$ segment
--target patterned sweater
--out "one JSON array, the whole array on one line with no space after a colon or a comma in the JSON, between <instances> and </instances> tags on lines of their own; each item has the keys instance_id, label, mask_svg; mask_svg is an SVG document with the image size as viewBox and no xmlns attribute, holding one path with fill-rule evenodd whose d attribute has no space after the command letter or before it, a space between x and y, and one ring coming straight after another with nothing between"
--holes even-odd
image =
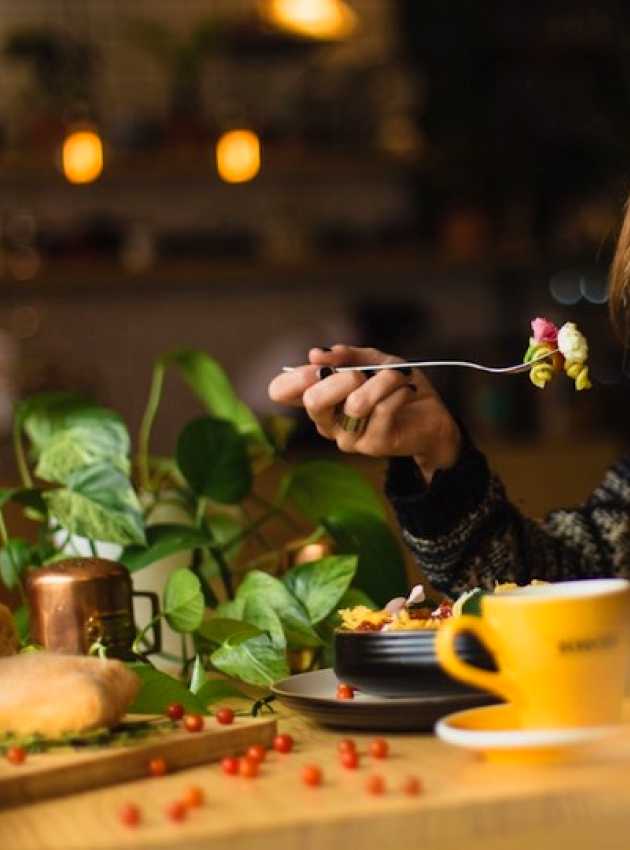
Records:
<instances>
[{"instance_id":1,"label":"patterned sweater","mask_svg":"<svg viewBox=\"0 0 630 850\"><path fill-rule=\"evenodd\" d=\"M608 470L602 482L586 502L579 507L554 511L541 522L527 518L508 500L502 481L490 472L485 456L465 437L459 461L452 469L437 472L428 487L411 457L390 459L386 483L386 492L395 509L406 541L416 557L424 573L435 588L451 596L477 585L491 590L496 582L528 583L532 578L551 581L616 576L630 578L630 456L622 459Z\"/></svg>"}]
</instances>

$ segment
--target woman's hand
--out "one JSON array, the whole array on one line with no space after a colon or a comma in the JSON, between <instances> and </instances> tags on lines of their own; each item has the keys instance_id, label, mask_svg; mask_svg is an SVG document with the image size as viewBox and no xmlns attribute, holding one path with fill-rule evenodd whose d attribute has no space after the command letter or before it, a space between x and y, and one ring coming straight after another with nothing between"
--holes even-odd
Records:
<instances>
[{"instance_id":1,"label":"woman's hand","mask_svg":"<svg viewBox=\"0 0 630 850\"><path fill-rule=\"evenodd\" d=\"M352 372L328 373L326 368L400 362L400 359L371 348L359 348L337 344L330 350L315 348L309 352L309 364L277 376L268 387L271 399L282 404L304 407L321 435L336 442L341 451L380 457L397 456L413 456L426 481L430 483L435 470L451 467L456 461L459 453L461 437L458 427L432 386L419 370L384 370L371 373ZM363 431L346 431L340 423L342 410L346 416L368 420Z\"/></svg>"}]
</instances>

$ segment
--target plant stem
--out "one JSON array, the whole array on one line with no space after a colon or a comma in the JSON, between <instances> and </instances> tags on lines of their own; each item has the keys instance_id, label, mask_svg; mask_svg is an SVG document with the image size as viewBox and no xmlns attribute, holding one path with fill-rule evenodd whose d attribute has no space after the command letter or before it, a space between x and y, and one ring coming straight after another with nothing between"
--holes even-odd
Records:
<instances>
[{"instance_id":1,"label":"plant stem","mask_svg":"<svg viewBox=\"0 0 630 850\"><path fill-rule=\"evenodd\" d=\"M0 538L3 545L7 544L9 539L7 530L2 512L0 510Z\"/></svg>"},{"instance_id":2,"label":"plant stem","mask_svg":"<svg viewBox=\"0 0 630 850\"><path fill-rule=\"evenodd\" d=\"M273 509L285 522L292 530L301 534L302 530L298 524L288 512L282 508L276 503L272 503L255 493L251 493L250 497L256 502L269 510Z\"/></svg>"},{"instance_id":3,"label":"plant stem","mask_svg":"<svg viewBox=\"0 0 630 850\"><path fill-rule=\"evenodd\" d=\"M94 558L98 558L98 552L95 544L93 540L89 538L89 544L91 553Z\"/></svg>"},{"instance_id":4,"label":"plant stem","mask_svg":"<svg viewBox=\"0 0 630 850\"><path fill-rule=\"evenodd\" d=\"M19 473L23 486L27 488L32 488L33 483L26 459L24 449L21 438L21 427L16 416L14 417L13 424L13 446Z\"/></svg>"},{"instance_id":5,"label":"plant stem","mask_svg":"<svg viewBox=\"0 0 630 850\"><path fill-rule=\"evenodd\" d=\"M140 426L138 436L138 464L140 487L147 492L151 489L149 469L149 447L152 428L161 398L165 369L164 364L159 360L154 367L146 408Z\"/></svg>"},{"instance_id":6,"label":"plant stem","mask_svg":"<svg viewBox=\"0 0 630 850\"><path fill-rule=\"evenodd\" d=\"M150 620L140 632L136 636L132 645L132 651L137 654L140 654L141 650L141 644L149 630L163 617L162 612Z\"/></svg>"}]
</instances>

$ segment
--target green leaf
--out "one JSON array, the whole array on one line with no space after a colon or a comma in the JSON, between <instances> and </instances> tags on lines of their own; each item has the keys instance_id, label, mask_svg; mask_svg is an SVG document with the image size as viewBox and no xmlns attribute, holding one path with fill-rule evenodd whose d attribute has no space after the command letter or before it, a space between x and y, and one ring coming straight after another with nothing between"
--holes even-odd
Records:
<instances>
[{"instance_id":1,"label":"green leaf","mask_svg":"<svg viewBox=\"0 0 630 850\"><path fill-rule=\"evenodd\" d=\"M271 454L273 450L260 424L254 414L237 396L224 370L216 361L203 352L192 350L177 350L166 355L160 359L165 365L177 368L182 376L210 413L219 418L230 422L241 435L267 453Z\"/></svg>"},{"instance_id":2,"label":"green leaf","mask_svg":"<svg viewBox=\"0 0 630 850\"><path fill-rule=\"evenodd\" d=\"M262 631L268 634L274 646L278 647L284 650L287 645L287 640L280 617L267 601L265 598L251 595L246 598L243 614L243 620L247 623L255 626Z\"/></svg>"},{"instance_id":3,"label":"green leaf","mask_svg":"<svg viewBox=\"0 0 630 850\"><path fill-rule=\"evenodd\" d=\"M356 573L358 560L355 555L333 555L314 562L310 562L298 565L285 574L283 582L294 597L300 601L309 615L311 624L315 625L325 618L338 605L339 601L348 589Z\"/></svg>"},{"instance_id":4,"label":"green leaf","mask_svg":"<svg viewBox=\"0 0 630 850\"><path fill-rule=\"evenodd\" d=\"M289 670L285 652L280 648L274 645L266 634L251 638L234 646L229 640L212 654L211 661L213 665L227 675L237 678L250 684L265 687L269 687L275 682L289 675Z\"/></svg>"},{"instance_id":5,"label":"green leaf","mask_svg":"<svg viewBox=\"0 0 630 850\"><path fill-rule=\"evenodd\" d=\"M303 463L293 468L284 478L280 490L280 498L292 501L303 514L315 523L334 513L356 511L371 514L379 518L385 519L385 513L383 505L372 486L357 472L348 465L331 461L322 461L316 460Z\"/></svg>"},{"instance_id":6,"label":"green leaf","mask_svg":"<svg viewBox=\"0 0 630 850\"><path fill-rule=\"evenodd\" d=\"M233 620L241 620L243 612L245 600L237 596L235 599L220 603L216 608L214 614L218 618L227 618Z\"/></svg>"},{"instance_id":7,"label":"green leaf","mask_svg":"<svg viewBox=\"0 0 630 850\"><path fill-rule=\"evenodd\" d=\"M146 532L147 546L132 546L125 549L119 559L132 572L139 570L155 562L178 552L191 550L200 547L208 546L209 542L207 535L195 527L177 524L157 524L147 527Z\"/></svg>"},{"instance_id":8,"label":"green leaf","mask_svg":"<svg viewBox=\"0 0 630 850\"><path fill-rule=\"evenodd\" d=\"M89 467L78 469L67 478L66 487L48 491L43 495L51 513L69 532L92 539L122 544L145 544L144 523L137 497L126 476L111 464L103 462Z\"/></svg>"},{"instance_id":9,"label":"green leaf","mask_svg":"<svg viewBox=\"0 0 630 850\"><path fill-rule=\"evenodd\" d=\"M10 590L14 589L19 583L21 575L28 567L33 565L33 553L31 545L26 541L19 538L13 538L6 543L0 552L0 575L5 586Z\"/></svg>"},{"instance_id":10,"label":"green leaf","mask_svg":"<svg viewBox=\"0 0 630 850\"><path fill-rule=\"evenodd\" d=\"M200 655L197 654L194 661L189 690L196 695L207 681L207 675L202 663Z\"/></svg>"},{"instance_id":11,"label":"green leaf","mask_svg":"<svg viewBox=\"0 0 630 850\"><path fill-rule=\"evenodd\" d=\"M252 483L252 473L244 441L231 423L209 417L205 417L191 421L185 426L178 439L176 452L179 468L193 491L199 496L203 496L222 503L232 504L240 502L250 492Z\"/></svg>"},{"instance_id":12,"label":"green leaf","mask_svg":"<svg viewBox=\"0 0 630 850\"><path fill-rule=\"evenodd\" d=\"M337 511L321 521L335 541L337 553L356 553L359 557L357 572L355 578L355 584L366 592L379 606L383 606L394 597L407 596L408 584L404 561L399 541L387 523L372 513L353 511Z\"/></svg>"},{"instance_id":13,"label":"green leaf","mask_svg":"<svg viewBox=\"0 0 630 850\"><path fill-rule=\"evenodd\" d=\"M311 625L307 612L298 600L292 595L281 581L272 576L257 570L252 570L247 575L237 591L237 598L244 600L246 605L248 599L253 598L263 599L277 614L282 624L287 640L290 649L298 649L306 647L315 647L321 645L321 640Z\"/></svg>"},{"instance_id":14,"label":"green leaf","mask_svg":"<svg viewBox=\"0 0 630 850\"><path fill-rule=\"evenodd\" d=\"M206 707L221 700L233 698L249 699L249 697L229 682L224 680L217 679L213 679L205 682L196 695L198 700L203 703Z\"/></svg>"},{"instance_id":15,"label":"green leaf","mask_svg":"<svg viewBox=\"0 0 630 850\"><path fill-rule=\"evenodd\" d=\"M228 640L232 644L236 644L244 640L261 635L263 632L255 626L239 619L232 619L221 616L215 616L203 621L196 632L207 640L217 644L221 644Z\"/></svg>"},{"instance_id":16,"label":"green leaf","mask_svg":"<svg viewBox=\"0 0 630 850\"><path fill-rule=\"evenodd\" d=\"M38 489L28 488L13 488L9 489L0 489L0 508L9 502L14 502L19 504L26 508L29 515L41 521L45 519L47 515L47 506L43 498L42 492Z\"/></svg>"},{"instance_id":17,"label":"green leaf","mask_svg":"<svg viewBox=\"0 0 630 850\"><path fill-rule=\"evenodd\" d=\"M23 604L16 609L13 614L15 624L21 644L22 646L28 643L30 636L29 610L27 605Z\"/></svg>"},{"instance_id":18,"label":"green leaf","mask_svg":"<svg viewBox=\"0 0 630 850\"><path fill-rule=\"evenodd\" d=\"M474 616L482 616L481 605L482 598L487 594L480 588L475 588L468 593L462 603L461 608L461 613L464 614Z\"/></svg>"},{"instance_id":19,"label":"green leaf","mask_svg":"<svg viewBox=\"0 0 630 850\"><path fill-rule=\"evenodd\" d=\"M78 467L105 460L109 461L126 473L128 469L128 457L130 446L129 436L123 420L118 414L73 394L65 393L44 393L30 398L19 404L16 413L17 422L26 432L31 442L35 456L40 462L37 473L46 480L64 482L70 473Z\"/></svg>"},{"instance_id":20,"label":"green leaf","mask_svg":"<svg viewBox=\"0 0 630 850\"><path fill-rule=\"evenodd\" d=\"M165 585L163 601L163 612L171 628L180 633L187 633L196 630L202 622L204 611L204 600L200 582L197 576L188 569L182 568L171 573Z\"/></svg>"},{"instance_id":21,"label":"green leaf","mask_svg":"<svg viewBox=\"0 0 630 850\"><path fill-rule=\"evenodd\" d=\"M238 535L243 529L243 525L234 518L226 514L214 514L209 516L205 520L205 526L210 532L215 545L223 546ZM238 554L243 542L243 538L232 545L223 552L225 558L229 561L233 560Z\"/></svg>"},{"instance_id":22,"label":"green leaf","mask_svg":"<svg viewBox=\"0 0 630 850\"><path fill-rule=\"evenodd\" d=\"M128 666L141 678L141 688L135 700L128 710L129 713L156 714L164 714L168 706L173 703L181 703L188 712L207 714L205 704L182 683L173 677L157 670L149 664L133 663Z\"/></svg>"}]
</instances>

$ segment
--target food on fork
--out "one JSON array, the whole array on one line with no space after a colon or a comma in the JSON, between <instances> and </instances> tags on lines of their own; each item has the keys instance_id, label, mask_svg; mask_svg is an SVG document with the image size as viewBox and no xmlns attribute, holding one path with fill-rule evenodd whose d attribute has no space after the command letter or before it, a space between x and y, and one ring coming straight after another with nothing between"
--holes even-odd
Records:
<instances>
[{"instance_id":1,"label":"food on fork","mask_svg":"<svg viewBox=\"0 0 630 850\"><path fill-rule=\"evenodd\" d=\"M552 322L539 316L531 322L532 334L529 341L529 346L524 357L525 362L539 361L532 364L530 379L536 387L543 389L555 374L564 370L568 377L574 380L576 389L579 391L591 388L587 363L588 355L588 342L574 322L568 322L559 328Z\"/></svg>"}]
</instances>

